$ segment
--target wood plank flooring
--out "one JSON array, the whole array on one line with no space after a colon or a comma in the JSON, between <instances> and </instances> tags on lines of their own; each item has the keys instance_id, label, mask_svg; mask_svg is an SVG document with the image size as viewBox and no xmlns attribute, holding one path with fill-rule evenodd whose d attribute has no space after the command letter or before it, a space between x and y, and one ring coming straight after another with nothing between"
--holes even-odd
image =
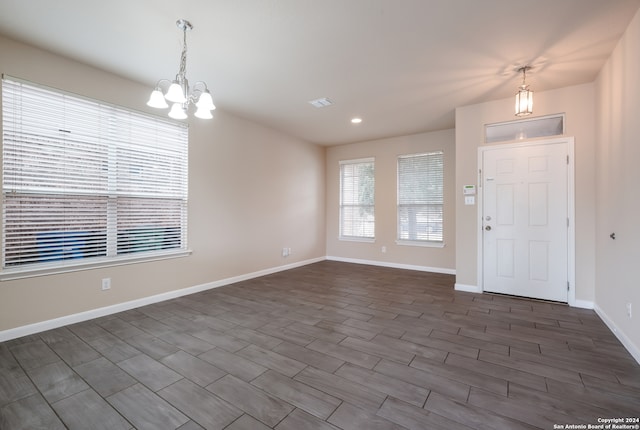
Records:
<instances>
[{"instance_id":1,"label":"wood plank flooring","mask_svg":"<svg viewBox=\"0 0 640 430\"><path fill-rule=\"evenodd\" d=\"M0 344L0 429L225 429L229 430L478 429L553 429L555 424L598 424L598 418L640 417L640 367L593 311L571 308L557 304L493 295L480 295L453 291L454 276L327 261L33 335Z\"/></svg>"}]
</instances>

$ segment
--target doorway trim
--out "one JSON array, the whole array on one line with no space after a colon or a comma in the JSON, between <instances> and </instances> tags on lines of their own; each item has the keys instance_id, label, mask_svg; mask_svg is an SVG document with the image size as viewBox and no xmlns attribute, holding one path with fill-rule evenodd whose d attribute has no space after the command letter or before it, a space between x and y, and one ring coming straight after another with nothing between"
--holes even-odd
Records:
<instances>
[{"instance_id":1,"label":"doorway trim","mask_svg":"<svg viewBox=\"0 0 640 430\"><path fill-rule=\"evenodd\" d=\"M580 303L576 301L575 292L575 168L574 137L559 137L561 138L526 140L521 142L506 144L483 145L478 148L477 170L478 174L478 200L477 223L477 276L479 292L484 292L483 253L484 249L483 242L483 207L484 191L482 178L483 156L485 151L500 148L506 149L540 145L545 145L563 143L567 145L568 160L567 167L567 215L568 219L567 256L568 305L574 307L586 307Z\"/></svg>"}]
</instances>

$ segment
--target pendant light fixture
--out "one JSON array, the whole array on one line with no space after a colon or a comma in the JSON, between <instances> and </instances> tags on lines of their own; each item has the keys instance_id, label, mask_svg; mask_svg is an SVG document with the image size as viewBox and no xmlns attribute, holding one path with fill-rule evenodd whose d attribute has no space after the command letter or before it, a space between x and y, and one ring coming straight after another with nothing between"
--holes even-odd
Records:
<instances>
[{"instance_id":1,"label":"pendant light fixture","mask_svg":"<svg viewBox=\"0 0 640 430\"><path fill-rule=\"evenodd\" d=\"M529 86L525 83L526 77L526 72L532 68L529 66L522 66L517 71L522 73L523 78L522 83L519 87L517 94L516 92L515 107L515 116L524 116L529 115L533 113L532 106L533 108L533 91L529 90Z\"/></svg>"},{"instance_id":2,"label":"pendant light fixture","mask_svg":"<svg viewBox=\"0 0 640 430\"><path fill-rule=\"evenodd\" d=\"M177 27L183 31L183 47L181 57L179 70L174 80L163 79L159 80L150 96L147 105L156 108L169 108L167 101L172 103L168 116L175 119L186 119L190 104L194 104L196 108L194 116L204 119L209 119L213 117L211 111L215 109L211 95L205 82L199 81L190 87L186 75L187 49L186 32L194 28L189 21L180 18L176 23Z\"/></svg>"}]
</instances>

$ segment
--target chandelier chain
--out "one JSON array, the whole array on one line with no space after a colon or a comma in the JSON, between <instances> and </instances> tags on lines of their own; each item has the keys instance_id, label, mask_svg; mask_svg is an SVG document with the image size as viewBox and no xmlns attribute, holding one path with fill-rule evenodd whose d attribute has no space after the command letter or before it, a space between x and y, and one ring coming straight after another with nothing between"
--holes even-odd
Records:
<instances>
[{"instance_id":1,"label":"chandelier chain","mask_svg":"<svg viewBox=\"0 0 640 430\"><path fill-rule=\"evenodd\" d=\"M186 71L187 53L187 37L186 35L187 31L186 29L187 28L183 29L183 47L181 55L181 59L179 69L179 74L183 79L186 75Z\"/></svg>"}]
</instances>

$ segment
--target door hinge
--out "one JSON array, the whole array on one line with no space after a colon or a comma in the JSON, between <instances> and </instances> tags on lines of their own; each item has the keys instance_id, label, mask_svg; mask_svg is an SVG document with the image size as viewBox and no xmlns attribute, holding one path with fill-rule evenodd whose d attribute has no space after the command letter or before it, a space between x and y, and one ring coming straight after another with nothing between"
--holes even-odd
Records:
<instances>
[{"instance_id":1,"label":"door hinge","mask_svg":"<svg viewBox=\"0 0 640 430\"><path fill-rule=\"evenodd\" d=\"M478 172L479 178L479 187L481 188L483 184L482 177L482 171L480 168Z\"/></svg>"},{"instance_id":2,"label":"door hinge","mask_svg":"<svg viewBox=\"0 0 640 430\"><path fill-rule=\"evenodd\" d=\"M567 291L570 291L570 284L568 280L567 285Z\"/></svg>"},{"instance_id":3,"label":"door hinge","mask_svg":"<svg viewBox=\"0 0 640 430\"><path fill-rule=\"evenodd\" d=\"M569 156L568 154L566 158L567 161L567 165L569 165Z\"/></svg>"}]
</instances>

